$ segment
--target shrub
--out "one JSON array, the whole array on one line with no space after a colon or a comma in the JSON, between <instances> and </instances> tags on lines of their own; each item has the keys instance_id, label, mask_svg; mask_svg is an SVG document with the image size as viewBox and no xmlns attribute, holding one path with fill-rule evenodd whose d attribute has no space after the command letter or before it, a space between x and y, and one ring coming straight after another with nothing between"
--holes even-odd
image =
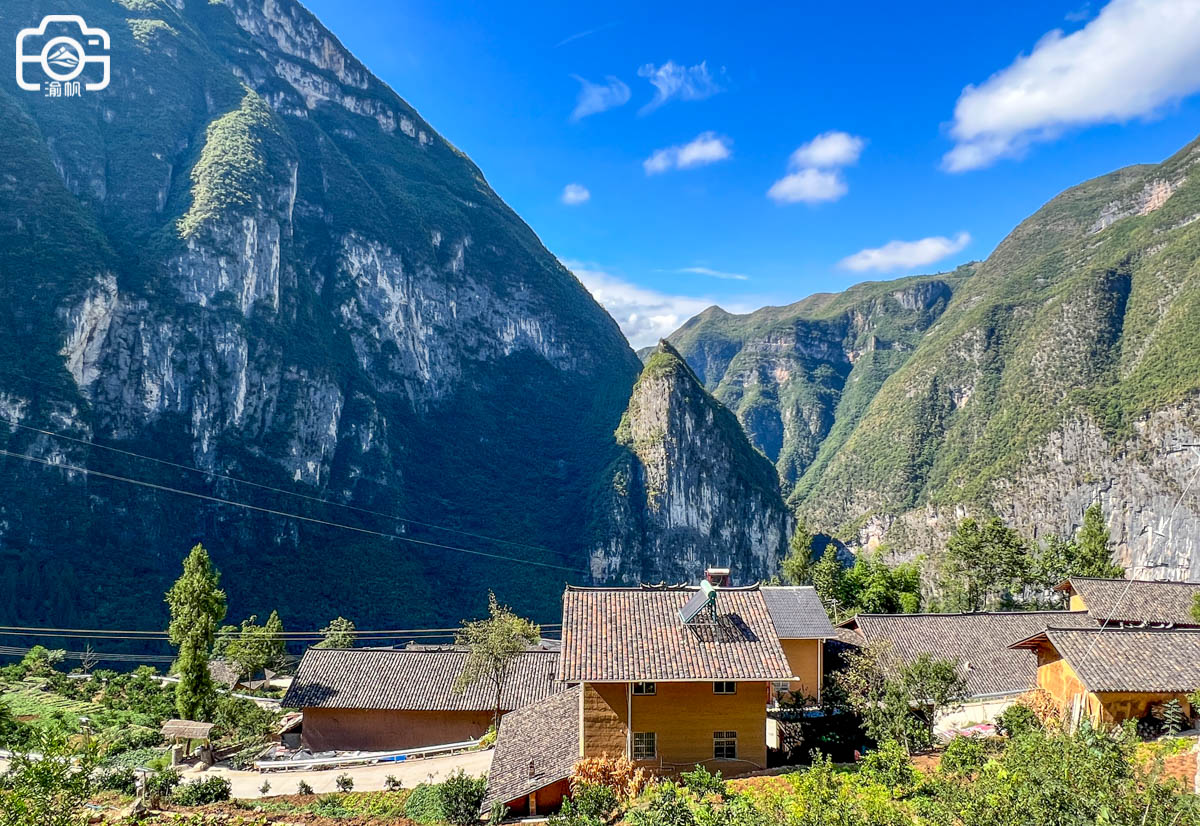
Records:
<instances>
[{"instance_id":1,"label":"shrub","mask_svg":"<svg viewBox=\"0 0 1200 826\"><path fill-rule=\"evenodd\" d=\"M441 796L436 786L428 783L421 783L414 788L405 803L404 813L407 818L421 824L431 824L445 821L441 806Z\"/></svg>"},{"instance_id":2,"label":"shrub","mask_svg":"<svg viewBox=\"0 0 1200 826\"><path fill-rule=\"evenodd\" d=\"M1001 733L1010 737L1017 737L1043 728L1043 723L1039 716L1030 706L1018 701L1001 712L995 719L996 727Z\"/></svg>"},{"instance_id":3,"label":"shrub","mask_svg":"<svg viewBox=\"0 0 1200 826\"><path fill-rule=\"evenodd\" d=\"M346 793L352 791L354 787L354 779L347 773L341 773L335 780L335 784L339 791Z\"/></svg>"},{"instance_id":4,"label":"shrub","mask_svg":"<svg viewBox=\"0 0 1200 826\"><path fill-rule=\"evenodd\" d=\"M437 788L443 818L456 826L468 826L477 822L486 791L486 778L467 775L462 768L450 775Z\"/></svg>"},{"instance_id":5,"label":"shrub","mask_svg":"<svg viewBox=\"0 0 1200 826\"><path fill-rule=\"evenodd\" d=\"M173 800L180 805L187 806L200 806L229 800L231 796L231 786L228 779L218 776L213 776L190 782L179 787L172 796Z\"/></svg>"},{"instance_id":6,"label":"shrub","mask_svg":"<svg viewBox=\"0 0 1200 826\"><path fill-rule=\"evenodd\" d=\"M259 788L260 793L265 796L269 793L271 789L271 785L269 780L265 780Z\"/></svg>"},{"instance_id":7,"label":"shrub","mask_svg":"<svg viewBox=\"0 0 1200 826\"><path fill-rule=\"evenodd\" d=\"M903 796L916 785L919 777L911 763L906 748L897 741L891 740L883 743L864 757L860 769L860 774L866 779L890 788L894 797Z\"/></svg>"},{"instance_id":8,"label":"shrub","mask_svg":"<svg viewBox=\"0 0 1200 826\"><path fill-rule=\"evenodd\" d=\"M509 810L505 804L498 800L493 803L489 813L488 820L489 824L497 824L501 822L507 817ZM565 803L570 801L563 801Z\"/></svg>"},{"instance_id":9,"label":"shrub","mask_svg":"<svg viewBox=\"0 0 1200 826\"><path fill-rule=\"evenodd\" d=\"M385 789L390 792L397 792L404 789L403 782L393 775L388 775L385 779Z\"/></svg>"},{"instance_id":10,"label":"shrub","mask_svg":"<svg viewBox=\"0 0 1200 826\"><path fill-rule=\"evenodd\" d=\"M333 818L343 817L349 814L349 811L344 804L344 797L334 794L327 794L319 797L317 801L312 805L312 809L313 813L321 816Z\"/></svg>"},{"instance_id":11,"label":"shrub","mask_svg":"<svg viewBox=\"0 0 1200 826\"><path fill-rule=\"evenodd\" d=\"M626 819L630 826L698 826L688 799L681 788L670 782L661 782L648 789L645 795L646 805L630 810Z\"/></svg>"},{"instance_id":12,"label":"shrub","mask_svg":"<svg viewBox=\"0 0 1200 826\"><path fill-rule=\"evenodd\" d=\"M637 767L629 758L622 756L615 758L604 756L582 759L575 764L570 786L573 790L582 784L593 784L606 786L613 790L618 800L626 800L640 794L650 782L650 776L644 768Z\"/></svg>"},{"instance_id":13,"label":"shrub","mask_svg":"<svg viewBox=\"0 0 1200 826\"><path fill-rule=\"evenodd\" d=\"M313 788L305 780L299 780L297 787L297 795L310 795L314 794Z\"/></svg>"},{"instance_id":14,"label":"shrub","mask_svg":"<svg viewBox=\"0 0 1200 826\"><path fill-rule=\"evenodd\" d=\"M573 790L574 806L580 813L587 817L592 817L604 820L608 819L618 807L619 803L615 793L610 787L596 784L581 784Z\"/></svg>"},{"instance_id":15,"label":"shrub","mask_svg":"<svg viewBox=\"0 0 1200 826\"><path fill-rule=\"evenodd\" d=\"M1173 736L1187 728L1187 718L1179 700L1174 698L1164 703L1161 709L1161 716L1164 731L1168 736Z\"/></svg>"},{"instance_id":16,"label":"shrub","mask_svg":"<svg viewBox=\"0 0 1200 826\"><path fill-rule=\"evenodd\" d=\"M940 769L949 775L966 778L973 775L981 769L988 760L988 749L986 741L982 738L971 736L959 736L953 738L947 745L940 761Z\"/></svg>"},{"instance_id":17,"label":"shrub","mask_svg":"<svg viewBox=\"0 0 1200 826\"><path fill-rule=\"evenodd\" d=\"M181 776L177 770L170 768L165 768L154 772L147 776L145 783L146 795L152 799L170 797L181 782Z\"/></svg>"},{"instance_id":18,"label":"shrub","mask_svg":"<svg viewBox=\"0 0 1200 826\"><path fill-rule=\"evenodd\" d=\"M480 739L478 743L478 749L484 749L492 747L495 743L498 733L495 725L492 725Z\"/></svg>"},{"instance_id":19,"label":"shrub","mask_svg":"<svg viewBox=\"0 0 1200 826\"><path fill-rule=\"evenodd\" d=\"M95 784L98 789L116 792L126 795L135 795L137 791L136 785L136 775L133 768L115 768L104 771L96 776Z\"/></svg>"},{"instance_id":20,"label":"shrub","mask_svg":"<svg viewBox=\"0 0 1200 826\"><path fill-rule=\"evenodd\" d=\"M711 794L726 795L726 784L723 780L720 772L711 773L703 765L696 765L694 771L681 773L680 777L685 787L700 797Z\"/></svg>"}]
</instances>

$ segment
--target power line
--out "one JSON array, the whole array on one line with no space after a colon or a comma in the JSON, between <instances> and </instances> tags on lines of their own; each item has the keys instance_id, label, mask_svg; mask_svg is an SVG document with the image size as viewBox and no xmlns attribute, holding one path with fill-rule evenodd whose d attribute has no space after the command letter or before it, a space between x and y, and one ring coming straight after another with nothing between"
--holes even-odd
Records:
<instances>
[{"instance_id":1,"label":"power line","mask_svg":"<svg viewBox=\"0 0 1200 826\"><path fill-rule=\"evenodd\" d=\"M66 659L78 660L91 659L120 662L157 663L170 663L174 661L173 657L161 655L129 654L110 654L88 651L81 652L77 651L65 651L64 655ZM23 656L29 653L33 649L10 646L0 646L0 655Z\"/></svg>"},{"instance_id":2,"label":"power line","mask_svg":"<svg viewBox=\"0 0 1200 826\"><path fill-rule=\"evenodd\" d=\"M0 632L58 633L58 635L83 634L112 634L130 638L137 636L164 637L168 635L168 631L146 630L90 629L22 626L8 626L0 625ZM385 635L389 636L412 635L422 635L442 633L453 633L463 630L459 627L404 629L357 629L351 633L357 636ZM324 637L325 631L282 631L276 632L271 636L288 637L296 636L315 637ZM539 627L560 627L562 623L539 623Z\"/></svg>"},{"instance_id":3,"label":"power line","mask_svg":"<svg viewBox=\"0 0 1200 826\"><path fill-rule=\"evenodd\" d=\"M508 540L436 524L310 495L224 474L216 471L211 471L114 447L21 423L1 416L0 421L21 429L95 448L214 478L221 479L305 500L347 509L420 526L493 542L545 552L563 554L564 552L520 542Z\"/></svg>"},{"instance_id":4,"label":"power line","mask_svg":"<svg viewBox=\"0 0 1200 826\"><path fill-rule=\"evenodd\" d=\"M330 521L240 502L206 494L182 490L145 481L52 461L33 456L0 449L0 455L38 463L49 467L136 485L152 489L186 496L281 517L294 519L352 531L364 534L504 561L578 573L587 573L585 569L529 560L454 546Z\"/></svg>"}]
</instances>

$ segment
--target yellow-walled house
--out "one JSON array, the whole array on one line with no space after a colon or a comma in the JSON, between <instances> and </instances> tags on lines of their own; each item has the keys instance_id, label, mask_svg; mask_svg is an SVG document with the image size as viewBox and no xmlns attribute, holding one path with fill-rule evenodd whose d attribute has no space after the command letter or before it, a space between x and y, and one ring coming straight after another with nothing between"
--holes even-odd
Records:
<instances>
[{"instance_id":1,"label":"yellow-walled house","mask_svg":"<svg viewBox=\"0 0 1200 826\"><path fill-rule=\"evenodd\" d=\"M1085 628L1048 628L1013 644L1011 648L1032 650L1038 658L1037 685L1051 696L1073 725L1086 719L1095 725L1118 724L1128 719L1141 719L1153 713L1170 700L1178 700L1186 714L1193 715L1187 696L1200 688L1200 629L1162 629L1110 627Z\"/></svg>"},{"instance_id":2,"label":"yellow-walled house","mask_svg":"<svg viewBox=\"0 0 1200 826\"><path fill-rule=\"evenodd\" d=\"M1087 612L1098 623L1172 626L1177 627L1200 626L1200 622L1192 615L1192 608L1200 592L1200 582L1184 582L1071 577L1057 586L1056 590L1069 596L1069 610Z\"/></svg>"},{"instance_id":3,"label":"yellow-walled house","mask_svg":"<svg viewBox=\"0 0 1200 826\"><path fill-rule=\"evenodd\" d=\"M762 586L762 593L769 613L792 672L792 680L775 684L775 694L785 689L798 697L809 698L819 705L823 689L824 663L824 642L836 635L814 587L808 586Z\"/></svg>"}]
</instances>

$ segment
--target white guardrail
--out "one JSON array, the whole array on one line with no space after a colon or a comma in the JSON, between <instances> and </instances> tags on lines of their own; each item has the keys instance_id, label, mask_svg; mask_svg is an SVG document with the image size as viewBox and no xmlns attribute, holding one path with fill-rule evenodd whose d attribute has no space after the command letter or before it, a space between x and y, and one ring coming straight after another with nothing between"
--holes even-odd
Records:
<instances>
[{"instance_id":1,"label":"white guardrail","mask_svg":"<svg viewBox=\"0 0 1200 826\"><path fill-rule=\"evenodd\" d=\"M405 762L465 752L478 748L480 739L423 748L397 751L375 752L350 756L333 756L298 759L271 759L255 761L252 765L257 771L275 771L308 770L394 762Z\"/></svg>"}]
</instances>

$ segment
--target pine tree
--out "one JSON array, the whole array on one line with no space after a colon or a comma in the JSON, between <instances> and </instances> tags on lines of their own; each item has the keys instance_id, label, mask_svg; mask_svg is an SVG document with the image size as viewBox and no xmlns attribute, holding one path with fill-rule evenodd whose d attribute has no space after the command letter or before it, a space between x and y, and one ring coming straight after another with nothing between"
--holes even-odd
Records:
<instances>
[{"instance_id":1,"label":"pine tree","mask_svg":"<svg viewBox=\"0 0 1200 826\"><path fill-rule=\"evenodd\" d=\"M812 582L827 613L836 621L839 617L840 609L844 608L844 592L845 570L838 556L837 549L833 544L828 544L820 557L810 568Z\"/></svg>"},{"instance_id":2,"label":"pine tree","mask_svg":"<svg viewBox=\"0 0 1200 826\"><path fill-rule=\"evenodd\" d=\"M1112 562L1112 552L1110 546L1110 533L1105 523L1102 508L1098 502L1089 506L1085 512L1083 522L1076 542L1078 555L1072 566L1071 575L1110 578L1119 578L1124 576L1125 570Z\"/></svg>"},{"instance_id":3,"label":"pine tree","mask_svg":"<svg viewBox=\"0 0 1200 826\"><path fill-rule=\"evenodd\" d=\"M170 642L179 649L173 669L180 681L176 689L176 709L182 719L207 721L215 710L216 694L208 666L218 626L226 614L226 595L218 586L220 576L203 546L197 543L183 563L183 573L166 594L166 600L170 608L171 620L168 630Z\"/></svg>"},{"instance_id":4,"label":"pine tree","mask_svg":"<svg viewBox=\"0 0 1200 826\"><path fill-rule=\"evenodd\" d=\"M798 522L789 542L789 551L781 564L781 571L783 579L791 585L808 585L812 583L812 547L815 537L806 527L803 523Z\"/></svg>"}]
</instances>

